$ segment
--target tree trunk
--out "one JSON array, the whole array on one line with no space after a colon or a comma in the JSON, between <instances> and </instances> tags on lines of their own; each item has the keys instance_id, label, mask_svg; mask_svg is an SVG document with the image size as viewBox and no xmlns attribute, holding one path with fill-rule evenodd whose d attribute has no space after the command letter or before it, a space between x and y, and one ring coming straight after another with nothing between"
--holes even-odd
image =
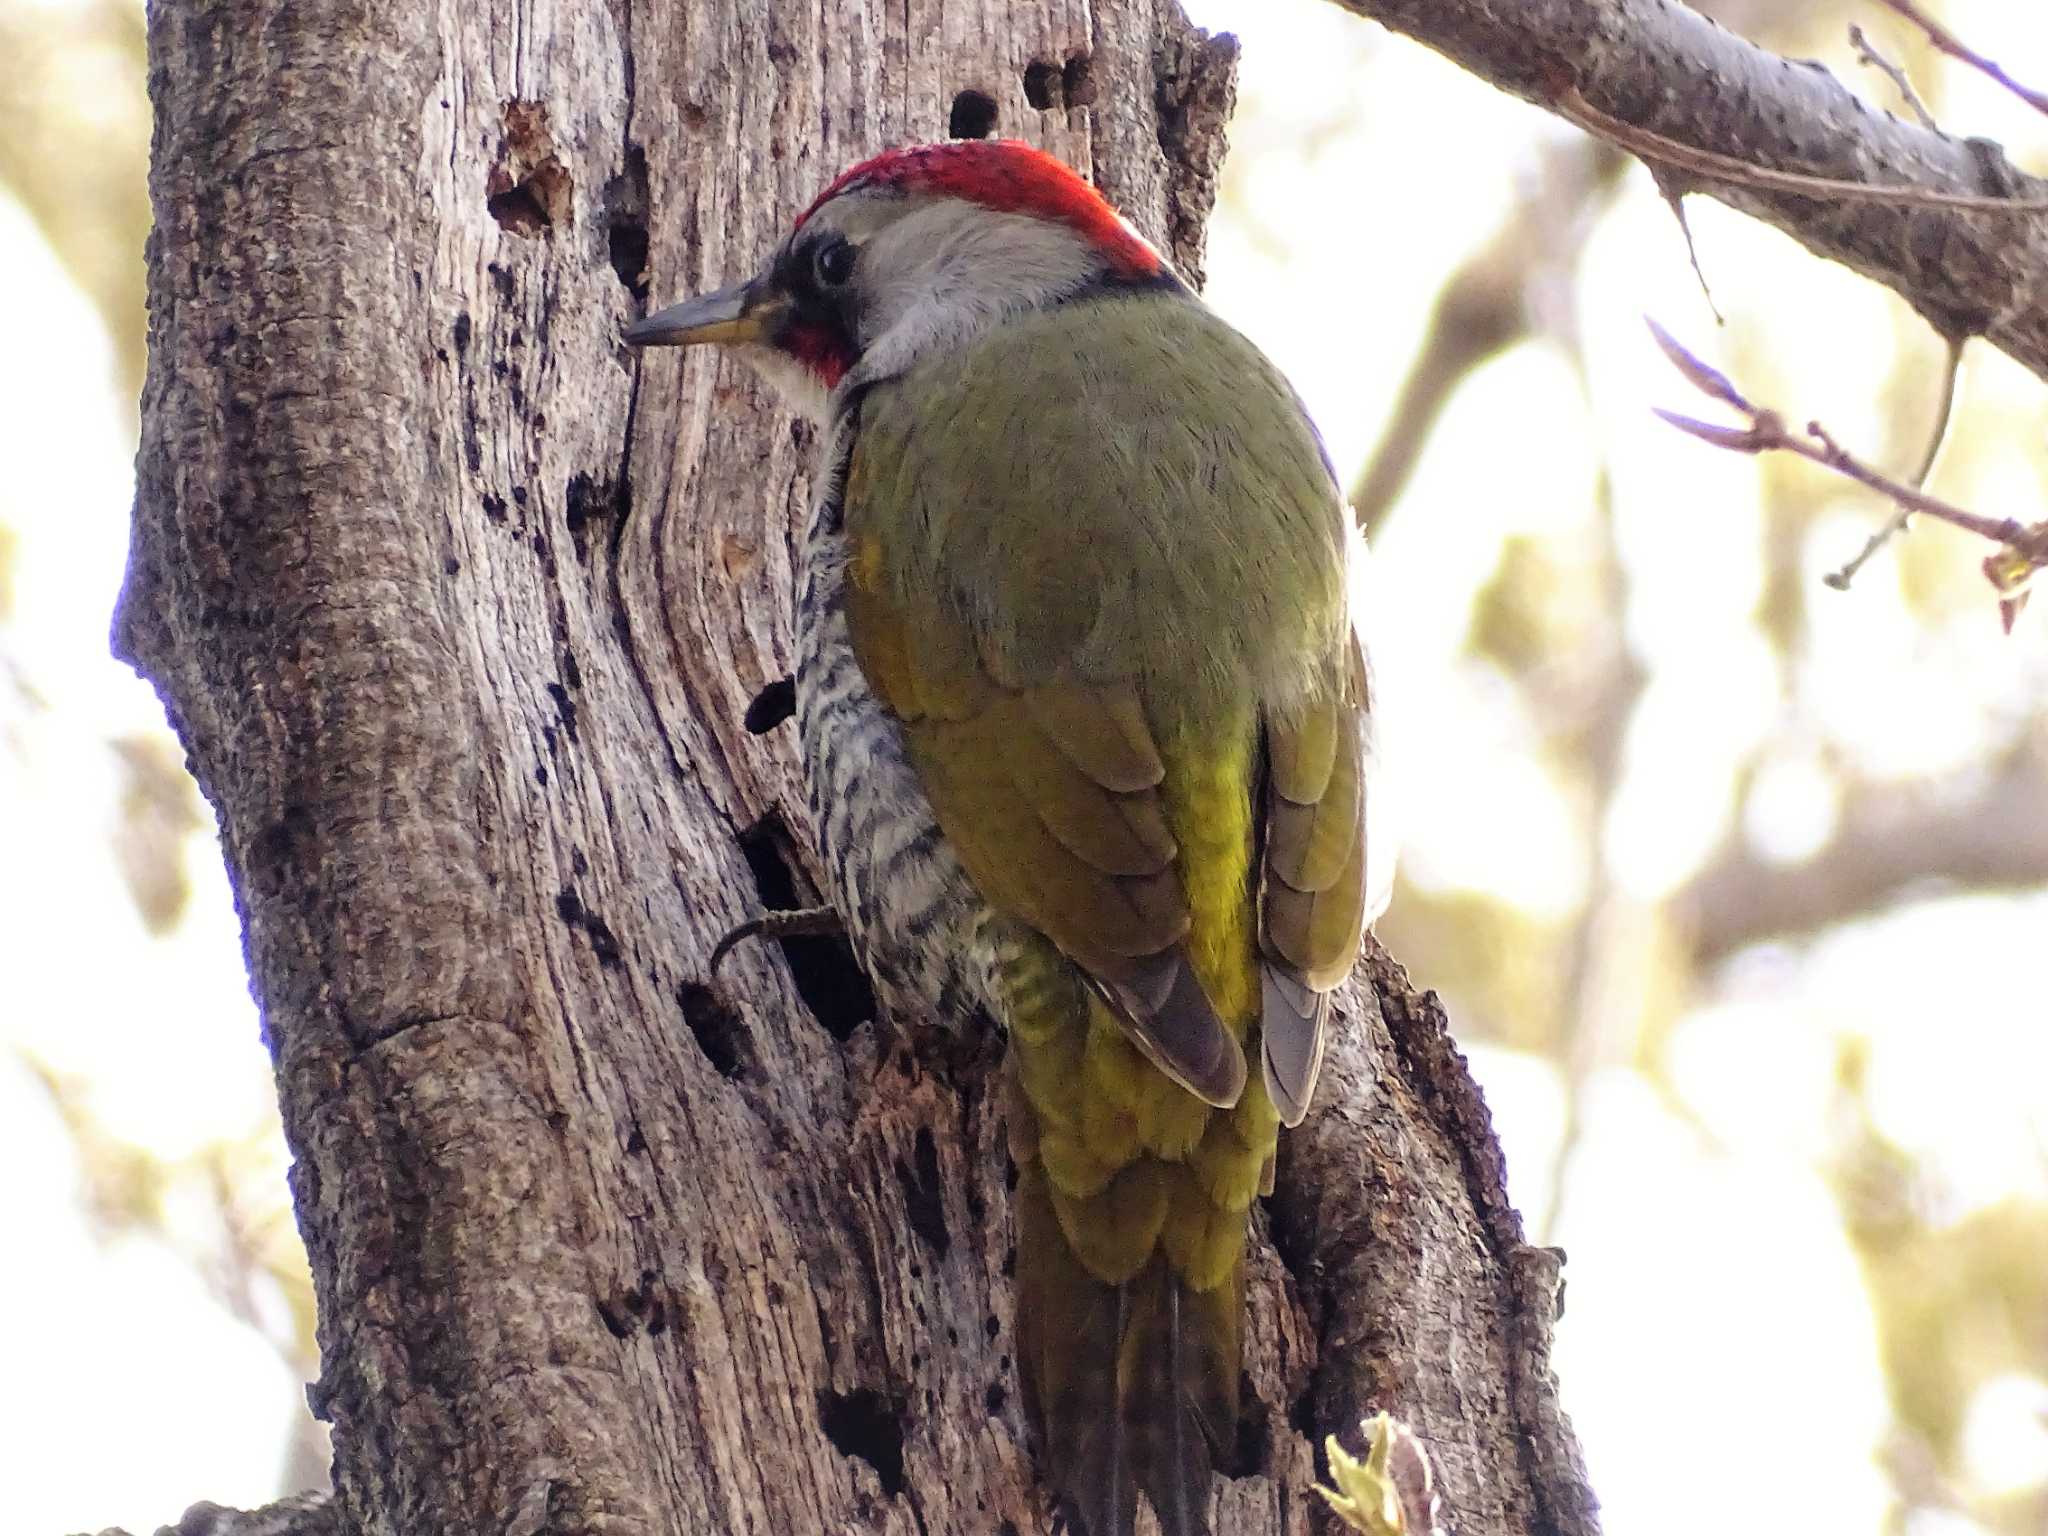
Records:
<instances>
[{"instance_id":1,"label":"tree trunk","mask_svg":"<svg viewBox=\"0 0 2048 1536\"><path fill-rule=\"evenodd\" d=\"M834 939L745 943L714 973L710 948L735 923L815 890L786 709L790 563L813 443L738 367L701 353L642 367L616 337L643 306L747 272L833 170L884 145L994 126L1068 157L1195 273L1232 89L1233 45L1192 32L1170 0L924 3L576 0L431 6L399 0L161 0L150 13L154 143L149 346L134 544L117 643L159 686L220 821L296 1164L293 1189L319 1293L323 1370L312 1401L334 1427L336 1503L322 1528L381 1533L997 1533L1050 1529L1017 1398L998 1041L984 1023L888 1015ZM1322 1528L1310 1440L1385 1407L1422 1436L1459 1536L1593 1532L1592 1502L1546 1364L1556 1265L1523 1244L1486 1114L1436 1006L1376 950L1342 1010L1320 1114L1287 1142L1254 1265L1243 1443L1218 1492L1218 1529L1253 1536Z\"/></svg>"}]
</instances>

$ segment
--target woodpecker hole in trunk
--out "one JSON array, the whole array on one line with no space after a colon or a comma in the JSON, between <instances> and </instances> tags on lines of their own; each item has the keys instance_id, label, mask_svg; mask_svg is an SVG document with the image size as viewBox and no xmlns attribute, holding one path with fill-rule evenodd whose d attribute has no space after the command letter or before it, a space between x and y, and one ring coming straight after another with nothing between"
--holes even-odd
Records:
<instances>
[{"instance_id":1,"label":"woodpecker hole in trunk","mask_svg":"<svg viewBox=\"0 0 2048 1536\"><path fill-rule=\"evenodd\" d=\"M1064 90L1059 66L1041 59L1028 64L1023 74L1023 87L1027 102L1033 108L1041 111L1064 105Z\"/></svg>"},{"instance_id":2,"label":"woodpecker hole in trunk","mask_svg":"<svg viewBox=\"0 0 2048 1536\"><path fill-rule=\"evenodd\" d=\"M1087 53L1078 53L1067 60L1062 72L1062 76L1066 105L1070 108L1092 106L1097 98L1097 87L1092 77L1092 59Z\"/></svg>"},{"instance_id":3,"label":"woodpecker hole in trunk","mask_svg":"<svg viewBox=\"0 0 2048 1536\"><path fill-rule=\"evenodd\" d=\"M1271 1467L1273 1439L1271 1410L1257 1395L1247 1375L1241 1377L1239 1399L1241 1406L1234 1445L1224 1448L1218 1458L1217 1469L1227 1477L1235 1479L1269 1474Z\"/></svg>"},{"instance_id":4,"label":"woodpecker hole in trunk","mask_svg":"<svg viewBox=\"0 0 2048 1536\"><path fill-rule=\"evenodd\" d=\"M516 98L504 104L503 135L496 161L486 174L486 208L501 228L524 239L545 235L554 225L573 222L573 179L554 150L545 104Z\"/></svg>"},{"instance_id":5,"label":"woodpecker hole in trunk","mask_svg":"<svg viewBox=\"0 0 2048 1536\"><path fill-rule=\"evenodd\" d=\"M1091 106L1098 96L1092 77L1092 58L1084 52L1070 56L1063 65L1044 60L1035 60L1024 69L1022 81L1027 104L1040 111Z\"/></svg>"},{"instance_id":6,"label":"woodpecker hole in trunk","mask_svg":"<svg viewBox=\"0 0 2048 1536\"><path fill-rule=\"evenodd\" d=\"M687 981L677 988L677 999L683 1018L707 1061L727 1081L745 1080L753 1060L753 1044L750 1031L742 1018L711 986Z\"/></svg>"},{"instance_id":7,"label":"woodpecker hole in trunk","mask_svg":"<svg viewBox=\"0 0 2048 1536\"><path fill-rule=\"evenodd\" d=\"M995 131L999 109L995 100L984 92L969 89L960 91L953 99L948 120L948 136L955 139L986 139Z\"/></svg>"},{"instance_id":8,"label":"woodpecker hole in trunk","mask_svg":"<svg viewBox=\"0 0 2048 1536\"><path fill-rule=\"evenodd\" d=\"M594 954L602 965L612 967L622 964L622 952L613 931L602 917L586 909L574 887L564 887L555 899L558 917L568 927L581 931L590 943Z\"/></svg>"},{"instance_id":9,"label":"woodpecker hole in trunk","mask_svg":"<svg viewBox=\"0 0 2048 1536\"><path fill-rule=\"evenodd\" d=\"M821 1421L828 1439L842 1454L863 1459L876 1471L886 1496L895 1497L904 1489L904 1409L901 1402L863 1387L847 1395L823 1390L818 1398Z\"/></svg>"},{"instance_id":10,"label":"woodpecker hole in trunk","mask_svg":"<svg viewBox=\"0 0 2048 1536\"><path fill-rule=\"evenodd\" d=\"M750 702L744 716L744 726L751 735L762 735L793 718L795 707L793 677L783 677L764 686Z\"/></svg>"},{"instance_id":11,"label":"woodpecker hole in trunk","mask_svg":"<svg viewBox=\"0 0 2048 1536\"><path fill-rule=\"evenodd\" d=\"M647 162L644 149L636 144L628 147L624 169L606 182L601 203L607 232L609 260L620 282L635 299L645 298L649 286L648 261L650 245L647 221L649 195Z\"/></svg>"},{"instance_id":12,"label":"woodpecker hole in trunk","mask_svg":"<svg viewBox=\"0 0 2048 1536\"><path fill-rule=\"evenodd\" d=\"M792 935L778 938L799 996L820 1025L837 1041L845 1044L860 1025L874 1021L879 1010L871 986L854 957L851 945L844 936ZM793 842L781 814L773 811L739 835L738 841L752 873L761 903L769 912L798 910L816 904L816 893L798 888Z\"/></svg>"},{"instance_id":13,"label":"woodpecker hole in trunk","mask_svg":"<svg viewBox=\"0 0 2048 1536\"><path fill-rule=\"evenodd\" d=\"M944 1213L944 1198L934 1134L929 1127L920 1126L916 1133L912 1160L908 1163L900 1157L894 1162L894 1172L904 1193L907 1218L913 1231L932 1251L936 1258L944 1260L950 1252L950 1235Z\"/></svg>"}]
</instances>

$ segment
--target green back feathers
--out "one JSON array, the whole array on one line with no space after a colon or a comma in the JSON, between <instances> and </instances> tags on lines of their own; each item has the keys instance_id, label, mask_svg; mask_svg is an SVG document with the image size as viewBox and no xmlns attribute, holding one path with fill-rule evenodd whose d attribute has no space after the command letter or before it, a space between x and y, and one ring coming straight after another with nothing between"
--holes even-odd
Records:
<instances>
[{"instance_id":1,"label":"green back feathers","mask_svg":"<svg viewBox=\"0 0 2048 1536\"><path fill-rule=\"evenodd\" d=\"M983 897L1019 929L999 999L1012 1043L1012 1144L1018 1164L1018 1360L1050 1475L1095 1536L1128 1536L1142 1489L1169 1536L1206 1533L1211 1459L1235 1434L1247 1213L1269 1175L1280 1121L1300 1118L1316 1079L1329 989L1355 956L1362 890L1361 680L1348 621L1343 511L1312 429L1285 383L1253 346L1194 302L1159 290L1081 300L1019 317L870 389L860 403L843 499L852 559L846 613L861 671L895 715L939 823Z\"/></svg>"},{"instance_id":2,"label":"green back feathers","mask_svg":"<svg viewBox=\"0 0 2048 1536\"><path fill-rule=\"evenodd\" d=\"M1220 693L1262 698L1298 694L1303 676L1339 643L1346 612L1342 512L1313 432L1285 381L1254 346L1198 304L1160 291L1075 303L1020 317L875 389L861 405L860 450L868 480L858 513L885 551L880 576L897 603L948 610L977 636L988 671L1001 682L1040 677L1064 662L1086 679L1137 678L1158 726L1168 714L1203 719Z\"/></svg>"}]
</instances>

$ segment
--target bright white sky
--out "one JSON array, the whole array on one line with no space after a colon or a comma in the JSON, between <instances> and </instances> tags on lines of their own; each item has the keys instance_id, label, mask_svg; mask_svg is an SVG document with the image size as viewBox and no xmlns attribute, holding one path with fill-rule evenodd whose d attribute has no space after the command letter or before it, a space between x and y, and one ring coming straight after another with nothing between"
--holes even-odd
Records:
<instances>
[{"instance_id":1,"label":"bright white sky","mask_svg":"<svg viewBox=\"0 0 2048 1536\"><path fill-rule=\"evenodd\" d=\"M1679 1026L1682 1107L1620 1065L1595 1080L1559 1236L1572 1254L1559 1364L1613 1536L1725 1536L1733 1472L1759 1529L1876 1535L1887 1495L1870 1456L1885 1418L1868 1308L1820 1170L1835 1043L1848 1034L1873 1040L1873 1101L1887 1135L1937 1157L1959 1208L2043 1187L2048 1039L2006 980L2048 922L2048 897L1927 902L1794 951L1751 956ZM1677 439L1646 415L1650 403L1698 407L1647 342L1636 317L1650 312L1710 356L1717 339L1669 219L1639 173L1628 199L1596 232L1583 269L1593 399L1543 347L1522 348L1479 373L1454 402L1377 556L1378 667L1395 715L1393 768L1411 870L1430 885L1491 887L1541 913L1568 911L1586 881L1585 852L1550 782L1523 757L1536 733L1458 655L1468 606L1500 533L1583 526L1602 455L1613 473L1635 595L1626 635L1654 672L1613 827L1618 882L1646 899L1671 887L1723 831L1729 769L1781 709L1774 661L1743 615L1758 588L1754 466ZM9 294L10 355L36 364L0 370L0 523L18 534L17 609L4 646L55 709L30 711L0 676L0 1036L80 1079L107 1130L167 1158L259 1122L271 1092L225 880L205 853L191 916L170 939L147 938L104 850L118 788L106 740L162 724L149 690L106 656L107 621L125 555L129 447L98 322L17 209L0 200L0 290ZM1211 298L1288 369L1346 467L1362 458L1422 325L1431 284L1497 217L1526 165L1499 152L1563 130L1315 0L1196 0L1197 19L1242 35L1246 110L1233 137L1261 174L1211 238ZM296 1387L264 1340L217 1308L186 1265L153 1241L98 1245L79 1212L67 1139L33 1079L0 1056L0 1152L18 1255L0 1268L0 1444L8 1447L10 1516L23 1534L169 1522L195 1498L253 1504L273 1495ZM1869 579L1821 607L1819 675L1830 729L1887 772L1936 770L1978 755L1999 721L2041 697L2048 618L2037 603L2012 643L1906 623L1893 583ZM1852 440L1883 441L1871 381L1892 367L1888 299L1699 199L1693 224L1722 304L1766 307L1798 395ZM1532 1057L1476 1050L1526 1213L1536 1218L1563 1115L1554 1071ZM1953 494L2040 517L2041 386L1988 357L1970 373L1964 409L2006 409L2032 430ZM2017 1488L2048 1474L2040 1382L1986 1393L1970 1441L1982 1481ZM1764 845L1794 853L1823 836L1831 805L1817 774L1788 763L1751 824ZM1975 0L1950 14L1981 47L2048 78L2048 20L2039 6ZM2048 136L2016 103L1970 78L1950 83L1948 119L2043 154ZM1845 500L1836 545L1854 550L1873 509Z\"/></svg>"},{"instance_id":2,"label":"bright white sky","mask_svg":"<svg viewBox=\"0 0 2048 1536\"><path fill-rule=\"evenodd\" d=\"M19 536L14 619L5 647L53 708L32 712L0 675L0 1043L26 1047L54 1069L90 1080L89 1103L111 1131L170 1158L258 1122L270 1077L240 959L238 929L217 856L197 850L198 893L185 924L167 941L148 939L108 851L119 787L108 739L163 726L153 691L106 653L110 610L123 566L131 480L123 410L108 386L113 362L95 311L65 277L20 209L0 198L0 279L12 295L13 355L37 366L0 368L0 522ZM272 1495L297 1390L272 1347L216 1307L189 1265L153 1241L97 1243L81 1216L67 1138L46 1095L11 1055L0 1056L0 1166L7 1167L5 1229L19 1246L0 1271L0 1437L19 1498L9 1520L24 1536L122 1525L152 1531L198 1498L256 1503Z\"/></svg>"}]
</instances>

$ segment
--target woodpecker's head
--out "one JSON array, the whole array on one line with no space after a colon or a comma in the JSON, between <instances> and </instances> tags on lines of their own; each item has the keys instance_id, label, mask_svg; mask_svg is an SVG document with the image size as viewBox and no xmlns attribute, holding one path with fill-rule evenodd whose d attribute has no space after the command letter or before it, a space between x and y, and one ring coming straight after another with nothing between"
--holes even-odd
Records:
<instances>
[{"instance_id":1,"label":"woodpecker's head","mask_svg":"<svg viewBox=\"0 0 2048 1536\"><path fill-rule=\"evenodd\" d=\"M1006 316L1055 304L1097 284L1179 285L1163 260L1086 181L1052 156L1015 141L962 141L890 151L844 171L805 211L759 276L653 314L624 332L629 345L733 344L801 406L821 414L841 381L870 382L900 373L923 355L959 345Z\"/></svg>"}]
</instances>

